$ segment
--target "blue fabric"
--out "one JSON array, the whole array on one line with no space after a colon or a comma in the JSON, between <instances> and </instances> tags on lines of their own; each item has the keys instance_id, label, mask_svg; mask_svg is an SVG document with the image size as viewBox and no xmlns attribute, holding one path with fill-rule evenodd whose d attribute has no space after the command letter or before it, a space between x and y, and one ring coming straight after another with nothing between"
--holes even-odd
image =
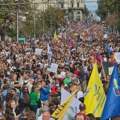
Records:
<instances>
[{"instance_id":1,"label":"blue fabric","mask_svg":"<svg viewBox=\"0 0 120 120\"><path fill-rule=\"evenodd\" d=\"M112 54L112 51L109 45L107 43L106 48L107 52L110 54Z\"/></svg>"},{"instance_id":2,"label":"blue fabric","mask_svg":"<svg viewBox=\"0 0 120 120\"><path fill-rule=\"evenodd\" d=\"M102 115L101 120L105 120L109 118L115 117L120 115L120 82L118 69L118 65L116 64L115 63L114 68L113 73L112 73L109 86L107 97L106 101Z\"/></svg>"},{"instance_id":3,"label":"blue fabric","mask_svg":"<svg viewBox=\"0 0 120 120\"><path fill-rule=\"evenodd\" d=\"M40 88L40 100L45 101L49 99L50 89L50 87L48 86L44 86L44 88Z\"/></svg>"},{"instance_id":4,"label":"blue fabric","mask_svg":"<svg viewBox=\"0 0 120 120\"><path fill-rule=\"evenodd\" d=\"M5 101L6 99L6 98L8 91L7 90L3 90L2 93L2 101Z\"/></svg>"}]
</instances>

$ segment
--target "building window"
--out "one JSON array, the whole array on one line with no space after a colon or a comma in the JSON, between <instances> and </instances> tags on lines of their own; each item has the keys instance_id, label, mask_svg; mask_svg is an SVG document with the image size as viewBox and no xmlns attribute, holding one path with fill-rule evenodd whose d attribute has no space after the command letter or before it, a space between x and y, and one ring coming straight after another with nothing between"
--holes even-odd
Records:
<instances>
[{"instance_id":1,"label":"building window","mask_svg":"<svg viewBox=\"0 0 120 120\"><path fill-rule=\"evenodd\" d=\"M61 3L61 8L64 8L64 3Z\"/></svg>"},{"instance_id":2,"label":"building window","mask_svg":"<svg viewBox=\"0 0 120 120\"><path fill-rule=\"evenodd\" d=\"M71 3L71 7L74 7L74 5L72 1Z\"/></svg>"},{"instance_id":3,"label":"building window","mask_svg":"<svg viewBox=\"0 0 120 120\"><path fill-rule=\"evenodd\" d=\"M80 7L80 3L78 1L77 3L77 7L79 8Z\"/></svg>"}]
</instances>

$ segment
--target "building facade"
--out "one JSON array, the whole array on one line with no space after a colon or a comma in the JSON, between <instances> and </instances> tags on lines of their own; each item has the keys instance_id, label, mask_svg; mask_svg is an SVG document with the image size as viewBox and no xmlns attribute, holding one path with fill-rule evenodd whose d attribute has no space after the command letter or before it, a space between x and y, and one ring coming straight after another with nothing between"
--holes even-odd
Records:
<instances>
[{"instance_id":1,"label":"building facade","mask_svg":"<svg viewBox=\"0 0 120 120\"><path fill-rule=\"evenodd\" d=\"M32 4L33 2L37 10L43 11L47 9L49 6L56 7L63 9L67 12L66 13L68 20L73 21L71 20L78 21L79 21L83 19L83 13L85 6L85 0L31 0Z\"/></svg>"}]
</instances>

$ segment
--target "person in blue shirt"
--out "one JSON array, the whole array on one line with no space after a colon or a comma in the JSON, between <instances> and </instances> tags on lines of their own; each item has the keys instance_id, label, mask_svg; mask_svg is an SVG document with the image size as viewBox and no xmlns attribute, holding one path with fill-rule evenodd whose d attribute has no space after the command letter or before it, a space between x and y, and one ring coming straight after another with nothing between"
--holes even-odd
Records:
<instances>
[{"instance_id":1,"label":"person in blue shirt","mask_svg":"<svg viewBox=\"0 0 120 120\"><path fill-rule=\"evenodd\" d=\"M49 98L50 92L50 88L47 81L42 81L41 87L40 90L40 99L42 104L44 105L48 105L49 103Z\"/></svg>"}]
</instances>

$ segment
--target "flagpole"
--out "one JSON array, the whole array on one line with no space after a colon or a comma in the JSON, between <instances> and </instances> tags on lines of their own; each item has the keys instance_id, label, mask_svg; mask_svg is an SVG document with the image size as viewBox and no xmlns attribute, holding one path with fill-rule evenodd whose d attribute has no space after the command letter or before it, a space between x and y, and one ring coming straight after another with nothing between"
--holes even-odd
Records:
<instances>
[{"instance_id":1,"label":"flagpole","mask_svg":"<svg viewBox=\"0 0 120 120\"><path fill-rule=\"evenodd\" d=\"M103 74L105 78L105 81L107 81L104 68L103 67L103 62L102 64L102 68Z\"/></svg>"}]
</instances>

